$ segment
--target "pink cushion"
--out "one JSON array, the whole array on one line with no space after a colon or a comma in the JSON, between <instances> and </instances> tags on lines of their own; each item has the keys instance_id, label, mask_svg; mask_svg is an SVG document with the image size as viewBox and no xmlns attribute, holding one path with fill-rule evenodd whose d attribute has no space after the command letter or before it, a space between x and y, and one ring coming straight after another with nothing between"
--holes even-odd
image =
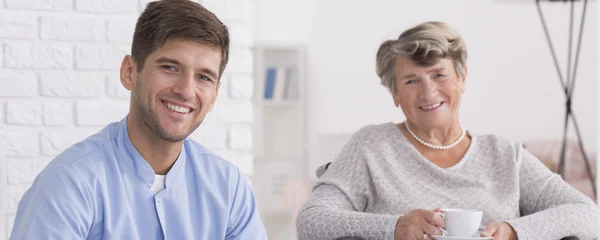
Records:
<instances>
[{"instance_id":1,"label":"pink cushion","mask_svg":"<svg viewBox=\"0 0 600 240\"><path fill-rule=\"evenodd\" d=\"M594 200L592 187L587 172L584 159L577 140L569 139L566 144L565 159L565 181ZM558 139L547 139L543 140L528 141L523 143L523 146L531 153L535 156L554 172L557 172L560 158L562 144L562 140ZM589 152L590 147L587 147L587 156L591 166L592 174L596 176L596 158L595 153Z\"/></svg>"}]
</instances>

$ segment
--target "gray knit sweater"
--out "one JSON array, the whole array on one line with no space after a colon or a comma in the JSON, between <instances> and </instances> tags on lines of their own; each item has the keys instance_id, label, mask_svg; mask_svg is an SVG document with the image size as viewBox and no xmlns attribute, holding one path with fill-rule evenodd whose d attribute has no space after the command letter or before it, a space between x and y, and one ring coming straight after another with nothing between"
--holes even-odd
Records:
<instances>
[{"instance_id":1,"label":"gray knit sweater","mask_svg":"<svg viewBox=\"0 0 600 240\"><path fill-rule=\"evenodd\" d=\"M543 240L558 239L568 236L576 236L584 240L598 237L600 225L600 215L598 207L586 196L571 187L520 145L492 135L472 136L472 142L463 159L457 164L449 168L440 168L422 156L393 123L369 125L355 133L326 172L314 186L312 196L302 209L297 218L298 237L305 240L334 239L345 236L356 236L368 239L393 239L395 225L399 217L415 209L456 208L480 209L484 211L483 224L506 221L514 228L520 240Z\"/></svg>"}]
</instances>

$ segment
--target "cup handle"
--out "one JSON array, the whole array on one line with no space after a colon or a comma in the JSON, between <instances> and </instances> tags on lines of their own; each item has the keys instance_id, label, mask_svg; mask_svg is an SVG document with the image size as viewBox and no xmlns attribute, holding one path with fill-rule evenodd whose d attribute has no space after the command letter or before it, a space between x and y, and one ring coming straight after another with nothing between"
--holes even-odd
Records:
<instances>
[{"instance_id":1,"label":"cup handle","mask_svg":"<svg viewBox=\"0 0 600 240\"><path fill-rule=\"evenodd\" d=\"M440 227L438 227L441 231L442 232L442 236L448 236L448 232L444 229ZM445 214L444 214L441 212L435 212L439 215L445 220Z\"/></svg>"}]
</instances>

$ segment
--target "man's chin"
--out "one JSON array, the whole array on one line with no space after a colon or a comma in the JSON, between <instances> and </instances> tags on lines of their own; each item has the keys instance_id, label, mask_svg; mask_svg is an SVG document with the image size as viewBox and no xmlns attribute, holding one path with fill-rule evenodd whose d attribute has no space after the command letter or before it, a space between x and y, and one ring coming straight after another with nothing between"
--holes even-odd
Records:
<instances>
[{"instance_id":1,"label":"man's chin","mask_svg":"<svg viewBox=\"0 0 600 240\"><path fill-rule=\"evenodd\" d=\"M190 135L194 131L197 129L202 121L198 122L199 123L194 122L190 122L182 123L184 122L177 123L165 121L161 121L160 125L158 127L161 129L156 129L155 133L161 138L167 141L174 142L178 142L182 141Z\"/></svg>"},{"instance_id":2,"label":"man's chin","mask_svg":"<svg viewBox=\"0 0 600 240\"><path fill-rule=\"evenodd\" d=\"M177 135L169 134L163 134L160 136L158 136L162 139L169 142L173 142L174 143L183 141L190 134L181 134Z\"/></svg>"},{"instance_id":3,"label":"man's chin","mask_svg":"<svg viewBox=\"0 0 600 240\"><path fill-rule=\"evenodd\" d=\"M188 128L183 129L179 128L166 128L162 127L157 133L158 137L166 141L173 142L178 142L182 141L190 135L191 133Z\"/></svg>"}]
</instances>

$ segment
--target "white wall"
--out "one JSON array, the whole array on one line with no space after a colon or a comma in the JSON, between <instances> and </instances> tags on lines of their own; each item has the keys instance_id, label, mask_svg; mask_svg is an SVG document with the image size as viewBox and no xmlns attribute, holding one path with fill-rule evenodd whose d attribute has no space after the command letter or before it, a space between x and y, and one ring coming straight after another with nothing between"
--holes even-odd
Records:
<instances>
[{"instance_id":1,"label":"white wall","mask_svg":"<svg viewBox=\"0 0 600 240\"><path fill-rule=\"evenodd\" d=\"M376 52L379 45L384 40L397 37L400 32L423 21L438 20L448 22L458 30L467 41L469 52L467 89L461 111L461 117L464 127L476 133L490 133L497 134L519 141L561 137L564 118L564 100L538 14L534 4L501 3L490 0L456 0L400 1L374 0L369 2L336 0L320 1L298 1L288 0L278 4L272 4L273 0L256 1L255 40L264 41L303 42L308 48L309 138L314 142L320 134L352 132L367 124L391 121L398 122L404 120L401 111L393 106L391 98L374 73ZM574 102L574 110L578 118L586 146L591 150L596 146L596 109L595 86L597 59L597 5L593 0L589 5L578 71ZM563 72L566 65L568 18L569 6L562 3L543 3L544 10ZM291 16L284 20L276 17L282 15ZM578 4L577 13L582 5Z\"/></svg>"},{"instance_id":2,"label":"white wall","mask_svg":"<svg viewBox=\"0 0 600 240\"><path fill-rule=\"evenodd\" d=\"M266 43L272 42L277 43L307 43L312 26L310 20L314 12L315 4L315 0L307 0L303 1L297 0L255 0L254 2L254 38L255 42Z\"/></svg>"},{"instance_id":3,"label":"white wall","mask_svg":"<svg viewBox=\"0 0 600 240\"><path fill-rule=\"evenodd\" d=\"M0 239L6 239L10 232L18 201L38 173L50 160L67 147L100 129L108 123L122 119L128 111L129 93L119 84L118 73L122 57L128 54L136 18L148 0L52 0L0 0L0 149L0 225ZM252 107L250 99L252 92L252 3L248 0L205 0L201 1L230 27L232 42L230 62L222 79L223 83L216 107L193 137L212 148L237 165L249 177L253 171L251 150L252 146Z\"/></svg>"},{"instance_id":4,"label":"white wall","mask_svg":"<svg viewBox=\"0 0 600 240\"><path fill-rule=\"evenodd\" d=\"M596 97L596 100L597 104L596 109L597 119L600 119L600 98ZM595 192L600 192L600 179L597 178L598 174L596 174L596 185L597 191ZM597 68L596 69L597 71L596 76L599 77L600 75L600 64L597 64ZM600 94L600 84L596 84L596 92ZM600 141L596 141L596 150L600 149ZM600 163L595 166L597 167L596 172L596 173L600 173ZM596 128L596 136L600 136L600 128ZM596 163L600 162L600 155L596 155ZM597 56L600 56L600 47L598 48L597 49ZM600 25L600 18L597 18L597 21L599 27ZM596 9L600 10L600 5L596 5ZM600 206L600 198L597 198L597 202ZM597 36L600 36L600 31L598 31ZM600 225L599 227L599 232L600 230Z\"/></svg>"},{"instance_id":5,"label":"white wall","mask_svg":"<svg viewBox=\"0 0 600 240\"><path fill-rule=\"evenodd\" d=\"M469 52L467 88L461 111L462 125L471 131L480 134L497 134L513 140L522 141L550 138L561 139L564 120L564 99L534 1L480 0L444 0L396 1L384 0L360 1L330 0L325 1L307 0L255 0L255 41L268 42L303 43L308 48L308 135L312 144L318 146L319 136L353 132L364 125L391 121L400 122L404 119L401 111L393 106L392 99L375 74L375 54L380 43L388 39L395 38L404 30L424 21L438 20L448 22L458 30L467 41ZM600 145L596 139L597 123L600 107L595 96L600 90L600 85L595 84L599 76L598 65L598 6L596 1L590 1L586 19L573 106L588 152L595 152ZM569 11L569 4L543 2L543 8L563 73L566 69ZM316 166L333 159L312 159L310 166ZM580 13L582 3L578 1L576 12ZM570 132L574 138L574 130L571 125ZM578 24L580 20L579 13L575 19Z\"/></svg>"},{"instance_id":6,"label":"white wall","mask_svg":"<svg viewBox=\"0 0 600 240\"><path fill-rule=\"evenodd\" d=\"M461 113L462 122L467 129L479 133L493 133L517 140L541 138L560 138L563 121L563 98L537 13L533 5L499 4L492 1L392 1L376 0L367 5L356 2L336 0L323 1L316 11L308 43L309 49L311 76L310 89L315 90L310 107L316 133L331 133L354 130L366 124L387 121L402 121L401 113L393 106L391 98L379 84L374 71L375 53L382 40L397 36L401 31L420 22L430 20L442 20L454 25L466 40L469 48L469 75ZM595 134L596 116L595 112L596 46L597 39L596 7L591 5L585 33L574 102L574 107L588 147L595 146ZM565 64L566 46L567 7L563 4L557 4L545 8L561 63Z\"/></svg>"}]
</instances>

